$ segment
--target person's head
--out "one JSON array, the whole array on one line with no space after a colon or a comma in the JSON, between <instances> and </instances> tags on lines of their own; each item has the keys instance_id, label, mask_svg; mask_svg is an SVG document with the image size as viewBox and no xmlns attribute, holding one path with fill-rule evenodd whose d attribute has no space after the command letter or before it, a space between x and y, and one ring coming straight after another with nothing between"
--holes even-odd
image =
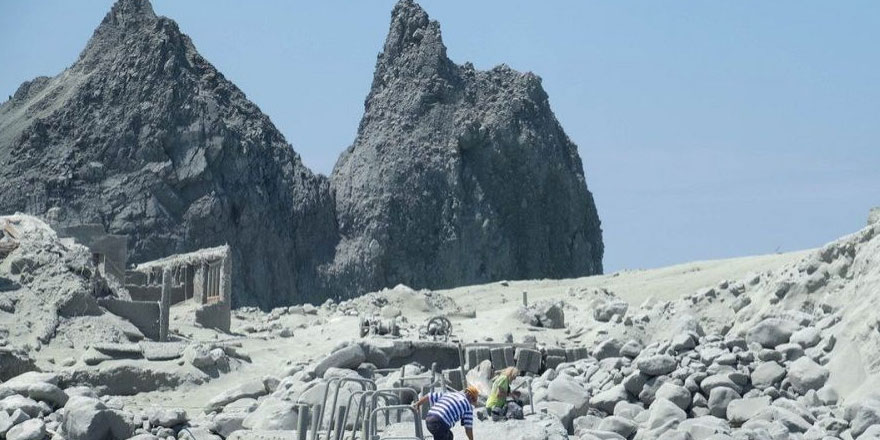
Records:
<instances>
[{"instance_id":1,"label":"person's head","mask_svg":"<svg viewBox=\"0 0 880 440\"><path fill-rule=\"evenodd\" d=\"M507 379L512 382L519 374L519 370L515 367L509 367L504 369L499 373L509 378Z\"/></svg>"},{"instance_id":2,"label":"person's head","mask_svg":"<svg viewBox=\"0 0 880 440\"><path fill-rule=\"evenodd\" d=\"M479 395L479 391L476 386L471 385L466 388L465 393L469 401L473 404L477 402Z\"/></svg>"}]
</instances>

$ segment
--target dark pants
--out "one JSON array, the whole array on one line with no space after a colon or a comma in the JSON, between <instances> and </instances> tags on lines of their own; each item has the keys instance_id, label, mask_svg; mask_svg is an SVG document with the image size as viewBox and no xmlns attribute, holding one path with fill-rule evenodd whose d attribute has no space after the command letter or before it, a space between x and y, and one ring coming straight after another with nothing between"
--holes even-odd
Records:
<instances>
[{"instance_id":1,"label":"dark pants","mask_svg":"<svg viewBox=\"0 0 880 440\"><path fill-rule=\"evenodd\" d=\"M426 425L428 430L432 435L434 440L453 440L453 435L448 425L441 419L435 416L429 416L426 420Z\"/></svg>"}]
</instances>

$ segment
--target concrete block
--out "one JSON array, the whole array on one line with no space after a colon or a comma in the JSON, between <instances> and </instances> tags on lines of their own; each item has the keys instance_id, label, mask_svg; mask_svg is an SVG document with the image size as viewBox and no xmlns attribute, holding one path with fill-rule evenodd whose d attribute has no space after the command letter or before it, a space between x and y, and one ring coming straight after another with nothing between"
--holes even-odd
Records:
<instances>
[{"instance_id":1,"label":"concrete block","mask_svg":"<svg viewBox=\"0 0 880 440\"><path fill-rule=\"evenodd\" d=\"M482 361L487 360L491 360L491 352L490 348L486 347L468 347L465 349L466 369L472 369L479 365Z\"/></svg>"},{"instance_id":2,"label":"concrete block","mask_svg":"<svg viewBox=\"0 0 880 440\"><path fill-rule=\"evenodd\" d=\"M231 323L231 314L230 303L225 300L220 302L203 305L195 310L195 321L203 327L217 329L224 332L229 332Z\"/></svg>"},{"instance_id":3,"label":"concrete block","mask_svg":"<svg viewBox=\"0 0 880 440\"><path fill-rule=\"evenodd\" d=\"M150 301L130 301L111 298L105 298L103 299L98 299L98 304L110 312L129 321L148 338L158 340L160 336L160 327L159 325L160 313L159 303Z\"/></svg>"},{"instance_id":4,"label":"concrete block","mask_svg":"<svg viewBox=\"0 0 880 440\"><path fill-rule=\"evenodd\" d=\"M562 363L566 362L566 358L561 356L547 356L545 360L545 369L554 369Z\"/></svg>"},{"instance_id":5,"label":"concrete block","mask_svg":"<svg viewBox=\"0 0 880 440\"><path fill-rule=\"evenodd\" d=\"M457 368L444 370L441 372L444 376L448 385L456 389L462 389L462 379L461 370Z\"/></svg>"},{"instance_id":6,"label":"concrete block","mask_svg":"<svg viewBox=\"0 0 880 440\"><path fill-rule=\"evenodd\" d=\"M542 364L542 357L541 352L533 349L523 348L518 348L515 355L516 361L516 366L521 372L540 373Z\"/></svg>"},{"instance_id":7,"label":"concrete block","mask_svg":"<svg viewBox=\"0 0 880 440\"><path fill-rule=\"evenodd\" d=\"M544 350L545 356L549 356L564 357L566 356L566 352L564 348L558 347L546 347Z\"/></svg>"},{"instance_id":8,"label":"concrete block","mask_svg":"<svg viewBox=\"0 0 880 440\"><path fill-rule=\"evenodd\" d=\"M497 371L508 367L513 365L509 364L505 355L505 348L503 347L491 348L491 358L493 369Z\"/></svg>"},{"instance_id":9,"label":"concrete block","mask_svg":"<svg viewBox=\"0 0 880 440\"><path fill-rule=\"evenodd\" d=\"M573 362L578 360L585 359L590 355L589 349L585 347L579 347L575 348L569 348L565 350L566 362Z\"/></svg>"}]
</instances>

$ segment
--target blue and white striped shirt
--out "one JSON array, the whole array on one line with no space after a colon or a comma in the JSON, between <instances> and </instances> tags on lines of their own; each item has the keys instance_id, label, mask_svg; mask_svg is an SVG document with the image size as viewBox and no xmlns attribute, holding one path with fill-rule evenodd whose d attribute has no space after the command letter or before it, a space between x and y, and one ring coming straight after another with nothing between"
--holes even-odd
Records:
<instances>
[{"instance_id":1,"label":"blue and white striped shirt","mask_svg":"<svg viewBox=\"0 0 880 440\"><path fill-rule=\"evenodd\" d=\"M440 418L451 428L459 419L465 428L471 428L473 425L473 408L467 397L463 392L447 393L435 393L429 393L429 402L431 406L428 416L434 415Z\"/></svg>"}]
</instances>

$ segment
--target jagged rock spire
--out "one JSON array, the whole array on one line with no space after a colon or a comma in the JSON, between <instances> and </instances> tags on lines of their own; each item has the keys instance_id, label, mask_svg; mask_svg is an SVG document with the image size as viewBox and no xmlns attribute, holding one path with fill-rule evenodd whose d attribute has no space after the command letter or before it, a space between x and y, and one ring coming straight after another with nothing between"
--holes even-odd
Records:
<instances>
[{"instance_id":1,"label":"jagged rock spire","mask_svg":"<svg viewBox=\"0 0 880 440\"><path fill-rule=\"evenodd\" d=\"M374 87L383 85L391 77L430 77L437 74L446 76L454 65L447 57L446 48L442 40L439 22L430 19L426 12L412 0L400 0L392 10L390 27L382 52L379 56L374 76Z\"/></svg>"}]
</instances>

